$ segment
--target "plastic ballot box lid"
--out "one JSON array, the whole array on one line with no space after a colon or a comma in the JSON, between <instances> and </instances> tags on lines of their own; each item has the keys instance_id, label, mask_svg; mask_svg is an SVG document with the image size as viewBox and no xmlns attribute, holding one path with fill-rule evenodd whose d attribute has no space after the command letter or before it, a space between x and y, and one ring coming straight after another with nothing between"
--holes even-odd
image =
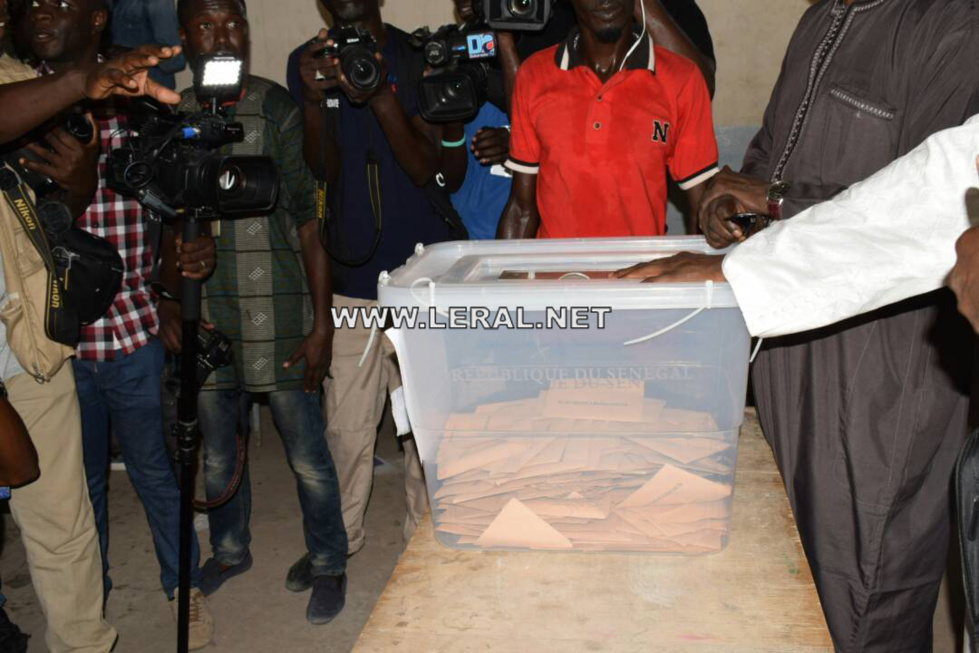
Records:
<instances>
[{"instance_id":1,"label":"plastic ballot box lid","mask_svg":"<svg viewBox=\"0 0 979 653\"><path fill-rule=\"evenodd\" d=\"M416 252L401 268L381 274L379 281L379 303L383 306L419 306L428 308L480 306L492 309L521 307L527 310L542 310L546 307L600 305L619 310L636 309L737 308L736 298L728 283L643 284L638 279L614 279L611 274L620 269L683 252L723 254L710 248L702 237L661 237L656 238L566 239L492 241L463 241L416 247Z\"/></svg>"}]
</instances>

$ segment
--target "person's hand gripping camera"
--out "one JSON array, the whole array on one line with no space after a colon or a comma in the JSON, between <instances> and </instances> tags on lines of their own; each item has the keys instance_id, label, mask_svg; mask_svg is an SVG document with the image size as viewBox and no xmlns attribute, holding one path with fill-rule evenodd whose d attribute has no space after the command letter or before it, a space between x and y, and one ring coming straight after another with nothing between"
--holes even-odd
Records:
<instances>
[{"instance_id":1,"label":"person's hand gripping camera","mask_svg":"<svg viewBox=\"0 0 979 653\"><path fill-rule=\"evenodd\" d=\"M331 38L327 30L322 29L314 40L310 43L300 58L300 73L302 81L304 101L311 104L318 104L322 102L327 92L338 87L354 105L367 104L386 92L391 92L391 86L384 82L387 78L387 65L380 53L375 51L373 56L377 63L377 70L365 70L365 80L351 79L345 71L338 51L338 44Z\"/></svg>"},{"instance_id":2,"label":"person's hand gripping camera","mask_svg":"<svg viewBox=\"0 0 979 653\"><path fill-rule=\"evenodd\" d=\"M98 160L100 149L99 133L91 114L74 117L75 124L80 122L85 125L87 134L60 126L56 127L47 134L42 143L32 143L24 146L36 159L21 158L19 162L21 166L54 182L64 193L62 199L75 218L83 214L90 204L98 186Z\"/></svg>"}]
</instances>

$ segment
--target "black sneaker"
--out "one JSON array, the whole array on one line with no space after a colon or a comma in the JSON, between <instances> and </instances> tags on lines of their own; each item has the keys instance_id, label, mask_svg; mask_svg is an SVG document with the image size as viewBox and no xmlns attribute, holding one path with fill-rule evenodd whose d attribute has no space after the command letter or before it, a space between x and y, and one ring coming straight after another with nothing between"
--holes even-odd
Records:
<instances>
[{"instance_id":1,"label":"black sneaker","mask_svg":"<svg viewBox=\"0 0 979 653\"><path fill-rule=\"evenodd\" d=\"M285 585L287 589L293 592L303 592L313 587L314 581L313 571L310 554L306 552L289 570Z\"/></svg>"},{"instance_id":2,"label":"black sneaker","mask_svg":"<svg viewBox=\"0 0 979 653\"><path fill-rule=\"evenodd\" d=\"M253 561L250 551L240 563L234 565L228 566L221 563L215 558L211 558L206 561L202 568L202 575L201 590L204 596L209 596L216 592L227 580L244 573L251 569Z\"/></svg>"},{"instance_id":3,"label":"black sneaker","mask_svg":"<svg viewBox=\"0 0 979 653\"><path fill-rule=\"evenodd\" d=\"M323 575L315 577L313 581L311 598L308 604L306 616L308 621L316 626L328 623L338 616L344 607L347 582L346 574L338 576L327 576Z\"/></svg>"},{"instance_id":4,"label":"black sneaker","mask_svg":"<svg viewBox=\"0 0 979 653\"><path fill-rule=\"evenodd\" d=\"M10 621L4 609L0 607L0 650L4 653L26 653L28 646L29 635L24 634L17 626Z\"/></svg>"}]
</instances>

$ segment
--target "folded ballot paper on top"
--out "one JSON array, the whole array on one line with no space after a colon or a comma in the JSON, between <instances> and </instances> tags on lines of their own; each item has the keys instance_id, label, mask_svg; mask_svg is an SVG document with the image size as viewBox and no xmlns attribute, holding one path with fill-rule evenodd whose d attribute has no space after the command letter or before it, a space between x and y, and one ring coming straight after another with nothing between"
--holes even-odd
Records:
<instances>
[{"instance_id":1,"label":"folded ballot paper on top","mask_svg":"<svg viewBox=\"0 0 979 653\"><path fill-rule=\"evenodd\" d=\"M707 553L721 550L728 535L735 456L735 434L711 432L715 422L709 414L672 407L665 402L643 398L641 383L615 381L611 383L589 383L587 392L580 383L555 382L538 397L480 406L474 413L450 415L435 460L433 506L437 531L455 545L492 549L539 549L598 551L644 551Z\"/></svg>"}]
</instances>

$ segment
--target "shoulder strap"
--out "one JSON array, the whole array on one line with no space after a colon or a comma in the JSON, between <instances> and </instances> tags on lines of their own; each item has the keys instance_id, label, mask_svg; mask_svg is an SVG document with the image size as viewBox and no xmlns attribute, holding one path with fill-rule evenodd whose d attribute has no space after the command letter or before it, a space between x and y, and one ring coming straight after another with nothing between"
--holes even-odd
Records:
<instances>
[{"instance_id":1,"label":"shoulder strap","mask_svg":"<svg viewBox=\"0 0 979 653\"><path fill-rule=\"evenodd\" d=\"M80 325L76 315L67 304L67 297L63 291L52 251L33 200L28 189L13 170L4 166L0 171L0 192L30 240L44 261L48 274L47 294L45 316L45 333L53 341L73 347L77 346L80 338Z\"/></svg>"},{"instance_id":2,"label":"shoulder strap","mask_svg":"<svg viewBox=\"0 0 979 653\"><path fill-rule=\"evenodd\" d=\"M331 192L330 184L317 180L317 216L319 220L321 242L332 259L343 266L350 267L358 267L370 262L380 244L383 224L380 165L379 158L369 146L365 173L367 176L371 208L375 226L373 243L370 248L364 255L352 260L347 258L330 236L340 236L343 229L330 227L337 226L337 222L343 219L343 178L342 165L340 175ZM332 136L339 148L341 132L341 101L338 93L328 95L321 105L321 114L325 128L322 132L321 151L325 153L327 149L327 138Z\"/></svg>"}]
</instances>

